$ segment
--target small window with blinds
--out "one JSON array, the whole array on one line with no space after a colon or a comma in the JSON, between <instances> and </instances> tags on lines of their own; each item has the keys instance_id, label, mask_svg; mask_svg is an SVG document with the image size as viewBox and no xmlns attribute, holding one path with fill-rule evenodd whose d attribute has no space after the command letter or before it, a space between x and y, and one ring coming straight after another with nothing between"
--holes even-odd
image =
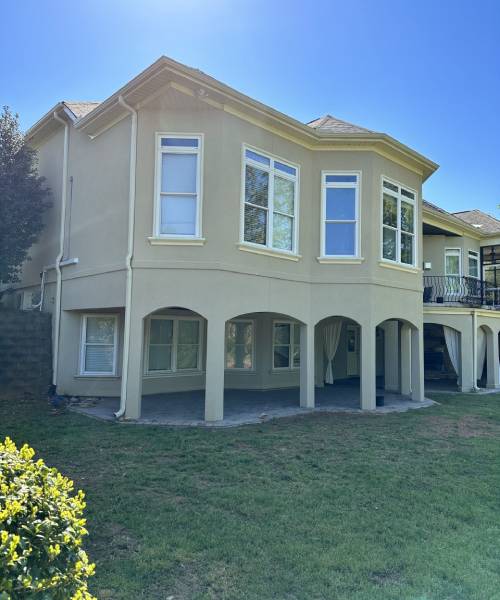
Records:
<instances>
[{"instance_id":1,"label":"small window with blinds","mask_svg":"<svg viewBox=\"0 0 500 600\"><path fill-rule=\"evenodd\" d=\"M94 376L108 376L116 374L117 334L117 315L84 315L82 319L80 370L81 375Z\"/></svg>"},{"instance_id":2,"label":"small window with blinds","mask_svg":"<svg viewBox=\"0 0 500 600\"><path fill-rule=\"evenodd\" d=\"M297 253L297 221L298 185L299 167L250 148L244 148L244 168L242 238L242 243L265 247L283 252Z\"/></svg>"}]
</instances>

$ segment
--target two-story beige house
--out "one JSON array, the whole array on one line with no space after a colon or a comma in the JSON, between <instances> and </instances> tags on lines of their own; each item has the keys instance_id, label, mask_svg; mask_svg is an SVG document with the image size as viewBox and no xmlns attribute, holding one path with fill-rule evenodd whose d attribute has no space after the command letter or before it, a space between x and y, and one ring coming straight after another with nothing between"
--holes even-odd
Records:
<instances>
[{"instance_id":1,"label":"two-story beige house","mask_svg":"<svg viewBox=\"0 0 500 600\"><path fill-rule=\"evenodd\" d=\"M39 308L53 313L53 374L59 393L117 398L117 417L139 419L142 405L152 395L199 394L207 421L222 421L227 391L295 390L301 407L313 408L317 398L342 393L342 382L355 390L361 409L375 410L377 394L394 392L418 402L424 398L424 330L434 340L425 351L431 379L447 380L464 391L474 389L482 375L476 367L484 351L488 386L498 387L498 334L500 322L494 310L495 297L486 298L481 271L487 237L479 227L422 202L422 185L438 165L395 139L328 116L303 124L242 94L199 71L163 57L102 103L60 102L30 129L27 136L39 155L39 169L53 190L53 205L42 237L14 292L22 295L23 308ZM492 237L487 246L500 250Z\"/></svg>"}]
</instances>

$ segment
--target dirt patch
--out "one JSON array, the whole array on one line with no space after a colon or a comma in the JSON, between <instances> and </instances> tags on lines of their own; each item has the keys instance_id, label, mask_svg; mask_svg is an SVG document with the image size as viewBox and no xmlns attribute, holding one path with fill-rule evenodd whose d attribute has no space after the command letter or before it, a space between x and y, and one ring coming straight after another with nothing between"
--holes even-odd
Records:
<instances>
[{"instance_id":1,"label":"dirt patch","mask_svg":"<svg viewBox=\"0 0 500 600\"><path fill-rule=\"evenodd\" d=\"M380 571L374 571L370 573L369 577L371 581L380 586L399 584L402 582L403 578L402 573L395 569L387 569Z\"/></svg>"},{"instance_id":2,"label":"dirt patch","mask_svg":"<svg viewBox=\"0 0 500 600\"><path fill-rule=\"evenodd\" d=\"M422 434L425 437L431 437L446 438L455 436L464 438L485 437L495 437L500 435L500 425L479 417L469 415L456 420L448 417L430 416L425 418Z\"/></svg>"}]
</instances>

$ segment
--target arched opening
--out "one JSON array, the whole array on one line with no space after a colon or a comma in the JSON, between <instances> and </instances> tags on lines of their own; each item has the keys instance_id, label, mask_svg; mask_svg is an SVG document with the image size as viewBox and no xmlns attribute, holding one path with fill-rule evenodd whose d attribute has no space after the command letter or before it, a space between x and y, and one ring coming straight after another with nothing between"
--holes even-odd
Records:
<instances>
[{"instance_id":1,"label":"arched opening","mask_svg":"<svg viewBox=\"0 0 500 600\"><path fill-rule=\"evenodd\" d=\"M460 388L461 374L461 332L451 327L434 323L424 323L424 376L426 389L430 391L456 391Z\"/></svg>"},{"instance_id":2,"label":"arched opening","mask_svg":"<svg viewBox=\"0 0 500 600\"><path fill-rule=\"evenodd\" d=\"M332 407L350 409L359 409L361 400L360 386L361 368L361 327L359 323L349 318L341 316L333 316L322 319L315 325L315 405L319 408L327 408Z\"/></svg>"},{"instance_id":3,"label":"arched opening","mask_svg":"<svg viewBox=\"0 0 500 600\"><path fill-rule=\"evenodd\" d=\"M144 329L142 381L142 396L141 419L148 421L166 421L179 424L186 422L204 421L204 404L207 322L202 315L183 307L169 307L156 310L143 319Z\"/></svg>"}]
</instances>

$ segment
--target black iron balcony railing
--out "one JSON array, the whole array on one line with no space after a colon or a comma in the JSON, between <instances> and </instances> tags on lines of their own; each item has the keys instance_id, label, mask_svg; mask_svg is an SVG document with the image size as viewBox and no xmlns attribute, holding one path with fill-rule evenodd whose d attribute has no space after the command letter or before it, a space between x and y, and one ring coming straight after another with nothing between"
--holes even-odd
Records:
<instances>
[{"instance_id":1,"label":"black iron balcony railing","mask_svg":"<svg viewBox=\"0 0 500 600\"><path fill-rule=\"evenodd\" d=\"M500 292L493 289L487 288L484 281L472 277L460 276L443 276L423 275L424 282L423 303L449 304L453 304L457 303L475 307L478 306L485 306L500 307Z\"/></svg>"}]
</instances>

